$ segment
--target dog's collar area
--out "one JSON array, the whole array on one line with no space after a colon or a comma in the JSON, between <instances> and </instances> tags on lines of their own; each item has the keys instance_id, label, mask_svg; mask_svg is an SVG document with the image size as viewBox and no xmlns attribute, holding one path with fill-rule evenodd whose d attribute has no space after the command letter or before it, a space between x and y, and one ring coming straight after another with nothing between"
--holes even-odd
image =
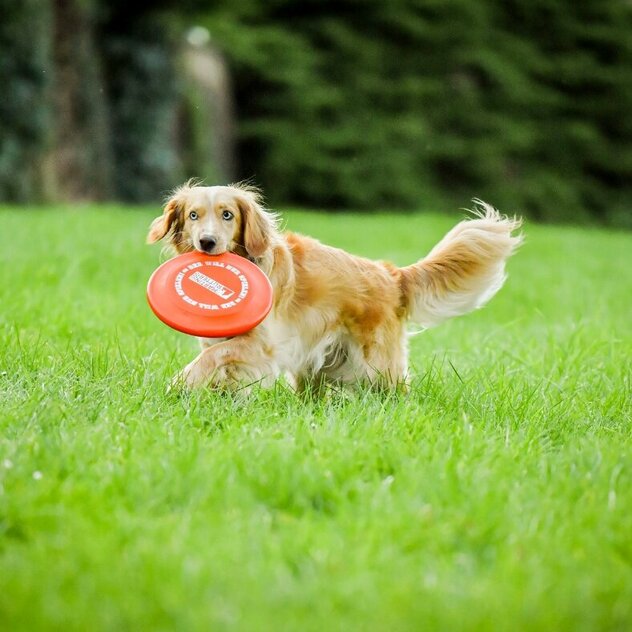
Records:
<instances>
[{"instance_id":1,"label":"dog's collar area","mask_svg":"<svg viewBox=\"0 0 632 632\"><path fill-rule=\"evenodd\" d=\"M244 245L242 244L237 243L236 246L244 252L243 256L240 252L236 252L236 250L234 249L230 251L233 252L246 259L252 263L259 266L260 261L261 259L260 258L256 258L249 255Z\"/></svg>"},{"instance_id":2,"label":"dog's collar area","mask_svg":"<svg viewBox=\"0 0 632 632\"><path fill-rule=\"evenodd\" d=\"M256 258L249 255L246 258L247 260L256 265L261 268L261 264L263 260L263 257L257 258Z\"/></svg>"}]
</instances>

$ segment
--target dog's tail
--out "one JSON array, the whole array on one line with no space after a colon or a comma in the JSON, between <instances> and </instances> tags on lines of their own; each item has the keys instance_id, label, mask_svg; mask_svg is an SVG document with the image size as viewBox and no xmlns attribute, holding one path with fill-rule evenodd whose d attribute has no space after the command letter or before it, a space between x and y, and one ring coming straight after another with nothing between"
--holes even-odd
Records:
<instances>
[{"instance_id":1,"label":"dog's tail","mask_svg":"<svg viewBox=\"0 0 632 632\"><path fill-rule=\"evenodd\" d=\"M502 286L506 277L505 262L522 241L522 235L513 236L512 232L521 226L521 219L504 217L491 206L479 200L474 200L477 208L473 211L475 218L460 222L438 243L426 257L415 264L401 269L401 288L409 319L424 327L432 327L451 317L461 315L483 306Z\"/></svg>"}]
</instances>

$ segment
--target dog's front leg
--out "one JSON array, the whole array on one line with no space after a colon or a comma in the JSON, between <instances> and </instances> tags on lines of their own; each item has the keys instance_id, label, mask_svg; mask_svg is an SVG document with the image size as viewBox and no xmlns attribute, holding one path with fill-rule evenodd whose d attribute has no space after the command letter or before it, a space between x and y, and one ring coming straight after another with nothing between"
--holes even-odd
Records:
<instances>
[{"instance_id":1,"label":"dog's front leg","mask_svg":"<svg viewBox=\"0 0 632 632\"><path fill-rule=\"evenodd\" d=\"M255 333L249 333L216 344L205 349L173 379L172 385L193 388L203 386L233 390L239 390L258 383L264 386L271 386L279 374L279 369L273 356L272 349L266 342L263 335Z\"/></svg>"},{"instance_id":2,"label":"dog's front leg","mask_svg":"<svg viewBox=\"0 0 632 632\"><path fill-rule=\"evenodd\" d=\"M199 344L201 349L205 349L206 348L211 347L227 340L227 338L208 338L198 337Z\"/></svg>"}]
</instances>

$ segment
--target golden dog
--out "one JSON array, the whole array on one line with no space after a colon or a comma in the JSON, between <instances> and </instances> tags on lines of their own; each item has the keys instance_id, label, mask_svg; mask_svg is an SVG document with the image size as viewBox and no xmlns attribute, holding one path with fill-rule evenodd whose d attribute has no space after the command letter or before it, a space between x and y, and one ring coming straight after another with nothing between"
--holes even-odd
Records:
<instances>
[{"instance_id":1,"label":"golden dog","mask_svg":"<svg viewBox=\"0 0 632 632\"><path fill-rule=\"evenodd\" d=\"M505 279L505 261L521 242L521 236L511 236L521 221L502 216L491 206L478 201L474 218L460 222L422 259L406 268L362 258L295 233L279 231L279 216L264 209L257 189L243 185L205 187L188 183L174 191L161 215L152 222L147 239L150 244L167 237L178 254L194 250L214 254L230 251L254 261L269 277L274 290L274 305L266 320L248 333L228 339L201 339L202 351L174 380L190 387L205 385L239 389L257 383L268 386L282 375L298 390L332 384L364 383L381 388L393 388L406 382L408 370L407 322L413 322L427 328L482 306L500 289Z\"/></svg>"}]
</instances>

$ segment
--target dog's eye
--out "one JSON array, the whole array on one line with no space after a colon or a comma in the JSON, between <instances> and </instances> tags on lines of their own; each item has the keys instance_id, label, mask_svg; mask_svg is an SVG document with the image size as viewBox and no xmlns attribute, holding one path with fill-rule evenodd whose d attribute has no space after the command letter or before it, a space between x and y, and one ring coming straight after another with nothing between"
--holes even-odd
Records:
<instances>
[{"instance_id":1,"label":"dog's eye","mask_svg":"<svg viewBox=\"0 0 632 632\"><path fill-rule=\"evenodd\" d=\"M189 214L189 218L194 221L198 219L198 213L194 211L191 211Z\"/></svg>"},{"instance_id":2,"label":"dog's eye","mask_svg":"<svg viewBox=\"0 0 632 632\"><path fill-rule=\"evenodd\" d=\"M232 212L227 210L224 210L222 214L222 218L227 221L231 220L234 216Z\"/></svg>"}]
</instances>

